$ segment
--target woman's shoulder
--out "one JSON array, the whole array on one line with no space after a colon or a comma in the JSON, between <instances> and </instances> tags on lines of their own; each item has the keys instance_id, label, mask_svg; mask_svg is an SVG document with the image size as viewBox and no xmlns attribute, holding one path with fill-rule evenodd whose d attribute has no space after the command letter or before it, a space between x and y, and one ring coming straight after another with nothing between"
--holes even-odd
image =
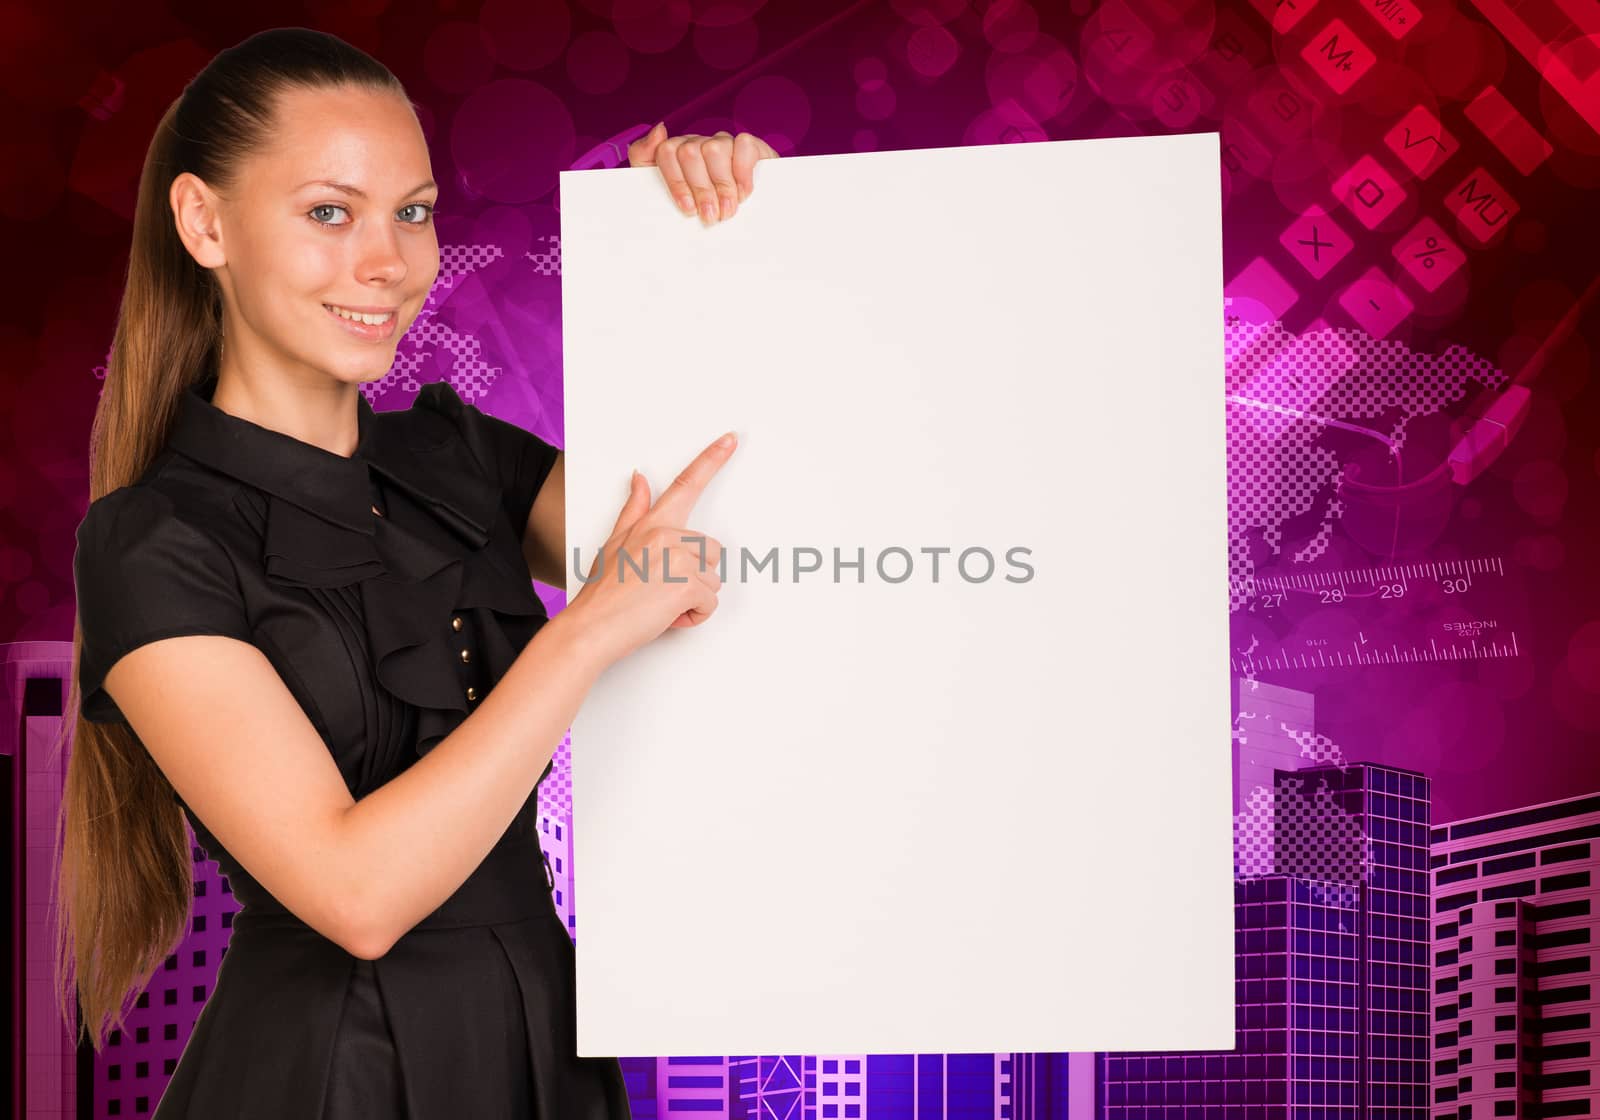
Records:
<instances>
[{"instance_id":1,"label":"woman's shoulder","mask_svg":"<svg viewBox=\"0 0 1600 1120\"><path fill-rule=\"evenodd\" d=\"M163 453L137 481L115 488L90 502L75 534L81 547L88 539L111 544L129 543L122 539L130 534L143 537L154 533L217 540L215 531L234 509L233 497L240 486L233 480L202 469L191 469L188 459Z\"/></svg>"},{"instance_id":2,"label":"woman's shoulder","mask_svg":"<svg viewBox=\"0 0 1600 1120\"><path fill-rule=\"evenodd\" d=\"M152 532L179 532L188 522L168 492L145 479L111 490L90 502L75 532L79 548L125 544L129 537L146 535Z\"/></svg>"},{"instance_id":3,"label":"woman's shoulder","mask_svg":"<svg viewBox=\"0 0 1600 1120\"><path fill-rule=\"evenodd\" d=\"M120 713L103 688L104 676L124 654L145 643L182 634L219 634L250 642L252 631L234 563L180 492L148 477L108 492L91 502L77 529L72 567L77 613L82 635L79 688L84 716L94 722L120 721Z\"/></svg>"},{"instance_id":4,"label":"woman's shoulder","mask_svg":"<svg viewBox=\"0 0 1600 1120\"><path fill-rule=\"evenodd\" d=\"M235 581L250 537L235 499L241 484L178 455L163 452L137 480L92 499L75 531L74 573L81 593L84 585L122 586L139 570L152 586L158 578L182 583L203 572L207 578Z\"/></svg>"},{"instance_id":5,"label":"woman's shoulder","mask_svg":"<svg viewBox=\"0 0 1600 1120\"><path fill-rule=\"evenodd\" d=\"M221 590L231 606L238 602L237 566L209 514L192 494L148 478L111 490L91 502L75 533L73 572L80 610L88 599L98 604L96 613L150 612L160 599L189 598Z\"/></svg>"}]
</instances>

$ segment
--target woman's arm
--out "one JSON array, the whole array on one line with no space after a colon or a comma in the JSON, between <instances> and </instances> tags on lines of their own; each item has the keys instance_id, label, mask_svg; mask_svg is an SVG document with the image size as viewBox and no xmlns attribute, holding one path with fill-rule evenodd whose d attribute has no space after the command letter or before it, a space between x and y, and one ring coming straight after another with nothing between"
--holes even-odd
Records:
<instances>
[{"instance_id":1,"label":"woman's arm","mask_svg":"<svg viewBox=\"0 0 1600 1120\"><path fill-rule=\"evenodd\" d=\"M412 766L343 812L336 841L357 885L350 910L355 940L372 957L382 956L403 935L445 901L478 866L521 810L607 661L585 631L566 611L547 621L466 720Z\"/></svg>"},{"instance_id":2,"label":"woman's arm","mask_svg":"<svg viewBox=\"0 0 1600 1120\"><path fill-rule=\"evenodd\" d=\"M184 802L267 890L302 920L358 957L379 958L407 931L442 904L480 864L523 806L605 663L583 631L564 611L545 624L465 721L401 774L356 803L327 748L278 674L258 648L237 638L191 634L147 643L121 657L106 676L105 688Z\"/></svg>"},{"instance_id":3,"label":"woman's arm","mask_svg":"<svg viewBox=\"0 0 1600 1120\"><path fill-rule=\"evenodd\" d=\"M558 454L550 471L534 500L523 534L523 550L532 578L542 583L566 590L566 572L564 477L564 452Z\"/></svg>"}]
</instances>

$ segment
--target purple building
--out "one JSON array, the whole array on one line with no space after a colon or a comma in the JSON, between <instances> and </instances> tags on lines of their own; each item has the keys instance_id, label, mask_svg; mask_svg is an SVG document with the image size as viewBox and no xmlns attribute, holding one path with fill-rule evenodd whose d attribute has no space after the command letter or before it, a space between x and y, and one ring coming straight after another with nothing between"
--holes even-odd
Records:
<instances>
[{"instance_id":1,"label":"purple building","mask_svg":"<svg viewBox=\"0 0 1600 1120\"><path fill-rule=\"evenodd\" d=\"M227 882L204 849L193 845L193 913L189 933L153 976L127 1017L127 1031L112 1031L96 1065L94 1117L148 1116L163 1093L213 985L218 967L226 952L233 919L238 910Z\"/></svg>"},{"instance_id":2,"label":"purple building","mask_svg":"<svg viewBox=\"0 0 1600 1120\"><path fill-rule=\"evenodd\" d=\"M1236 1046L1224 1052L1110 1052L1101 1057L1099 1109L1106 1120L1282 1120L1329 1117L1338 1120L1424 1120L1428 1109L1429 953L1428 841L1431 801L1428 778L1413 771L1369 763L1271 767L1273 787L1257 786L1241 797L1236 853Z\"/></svg>"},{"instance_id":3,"label":"purple building","mask_svg":"<svg viewBox=\"0 0 1600 1120\"><path fill-rule=\"evenodd\" d=\"M1023 1114L1014 1111L1008 1093L1002 1093L1002 1084L1011 1082L1016 1056L1009 1054L975 1053L967 1054L871 1055L865 1056L866 1079L864 1089L866 1107L855 1113L843 1108L836 1114L848 1120L852 1116L881 1120L985 1120Z\"/></svg>"},{"instance_id":4,"label":"purple building","mask_svg":"<svg viewBox=\"0 0 1600 1120\"><path fill-rule=\"evenodd\" d=\"M4 1028L6 1060L0 1093L0 1114L49 1120L69 1120L83 1114L91 1092L93 1070L90 1046L75 1047L73 1027L63 1022L55 990L55 912L52 904L59 820L66 763L65 682L72 654L71 642L25 641L0 644L5 719L0 730L0 786L6 807L0 814L0 867L8 913L5 931L9 1012Z\"/></svg>"},{"instance_id":5,"label":"purple building","mask_svg":"<svg viewBox=\"0 0 1600 1120\"><path fill-rule=\"evenodd\" d=\"M73 1028L62 1022L54 993L54 896L59 815L72 731L65 718L72 642L19 642L4 645L9 719L0 735L0 767L6 792L5 834L13 987L8 1073L0 1115L103 1118L148 1115L159 1099L209 993L238 908L224 881L199 847L192 847L194 906L191 930L158 968L125 1017L126 1029L109 1032L104 1050L96 1055L88 1041L76 1045Z\"/></svg>"},{"instance_id":6,"label":"purple building","mask_svg":"<svg viewBox=\"0 0 1600 1120\"><path fill-rule=\"evenodd\" d=\"M537 799L539 841L544 853L547 880L551 889L554 906L567 928L569 936L575 938L576 922L572 860L573 850L570 756L570 732L558 746L552 757L552 768L538 786Z\"/></svg>"},{"instance_id":7,"label":"purple building","mask_svg":"<svg viewBox=\"0 0 1600 1120\"><path fill-rule=\"evenodd\" d=\"M1435 923L1433 1113L1434 1120L1470 1120L1510 1116L1594 1116L1596 1107L1594 1037L1596 971L1593 962L1595 875L1594 839L1600 836L1600 794L1450 823L1432 830Z\"/></svg>"}]
</instances>

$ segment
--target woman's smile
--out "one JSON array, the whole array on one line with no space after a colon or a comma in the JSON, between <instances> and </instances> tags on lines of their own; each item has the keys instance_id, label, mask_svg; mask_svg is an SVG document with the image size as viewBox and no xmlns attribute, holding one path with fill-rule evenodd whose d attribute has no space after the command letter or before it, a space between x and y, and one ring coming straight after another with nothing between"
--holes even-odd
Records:
<instances>
[{"instance_id":1,"label":"woman's smile","mask_svg":"<svg viewBox=\"0 0 1600 1120\"><path fill-rule=\"evenodd\" d=\"M369 341L384 341L392 336L397 322L397 310L393 308L381 310L355 309L338 305L323 303L323 307L345 330L359 338Z\"/></svg>"}]
</instances>

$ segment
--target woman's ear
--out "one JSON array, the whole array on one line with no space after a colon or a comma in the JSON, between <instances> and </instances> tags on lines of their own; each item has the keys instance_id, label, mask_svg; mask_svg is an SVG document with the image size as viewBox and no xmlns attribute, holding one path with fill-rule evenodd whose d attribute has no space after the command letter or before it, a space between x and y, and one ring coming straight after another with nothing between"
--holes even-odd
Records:
<instances>
[{"instance_id":1,"label":"woman's ear","mask_svg":"<svg viewBox=\"0 0 1600 1120\"><path fill-rule=\"evenodd\" d=\"M199 177L190 172L182 172L175 178L169 191L169 198L178 234L189 252L203 268L217 268L226 264L217 196Z\"/></svg>"}]
</instances>

